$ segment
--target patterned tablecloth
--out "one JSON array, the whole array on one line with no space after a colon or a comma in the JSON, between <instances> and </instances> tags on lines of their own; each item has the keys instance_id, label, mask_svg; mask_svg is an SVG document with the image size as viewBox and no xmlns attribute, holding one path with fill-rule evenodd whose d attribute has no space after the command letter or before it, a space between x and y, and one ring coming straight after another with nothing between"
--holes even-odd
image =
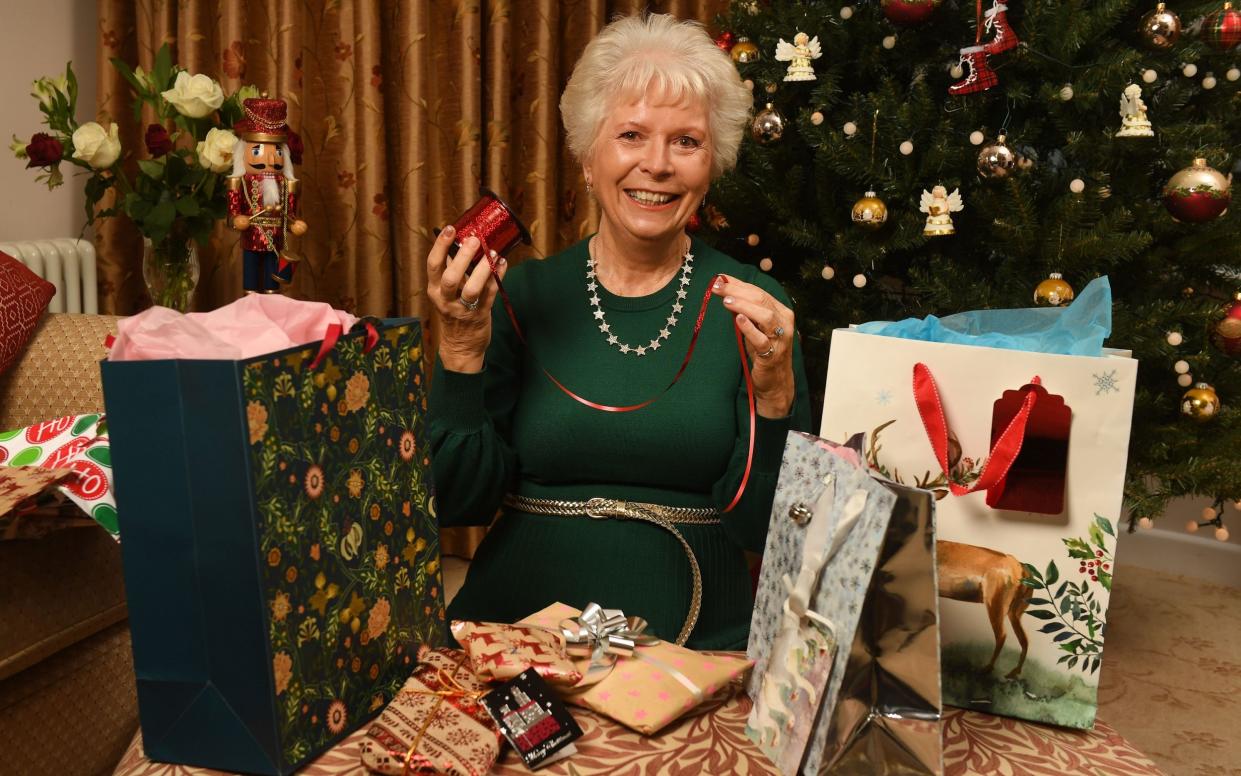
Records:
<instances>
[{"instance_id":1,"label":"patterned tablecloth","mask_svg":"<svg viewBox=\"0 0 1241 776\"><path fill-rule=\"evenodd\" d=\"M752 703L742 692L732 697L719 699L655 737L642 737L586 709L571 708L585 735L577 743L579 754L538 770L544 776L586 776L619 773L654 776L671 773L774 774L774 768L742 732ZM959 709L946 709L944 724L945 776L1062 776L1088 773L1098 776L1157 776L1162 772L1107 724L1099 722L1092 731L1067 730ZM358 743L365 734L365 726L299 772L299 776L367 776L368 771L360 765ZM221 771L155 763L145 758L139 732L115 770L113 776L214 776ZM508 747L493 773L499 776L527 776L530 772Z\"/></svg>"}]
</instances>

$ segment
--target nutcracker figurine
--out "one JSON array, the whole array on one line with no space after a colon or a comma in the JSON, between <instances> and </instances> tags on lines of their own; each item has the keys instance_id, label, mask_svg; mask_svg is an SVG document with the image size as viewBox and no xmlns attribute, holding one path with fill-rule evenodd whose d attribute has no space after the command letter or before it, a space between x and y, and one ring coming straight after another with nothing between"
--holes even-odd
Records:
<instances>
[{"instance_id":1,"label":"nutcracker figurine","mask_svg":"<svg viewBox=\"0 0 1241 776\"><path fill-rule=\"evenodd\" d=\"M243 288L248 293L275 293L292 281L296 257L286 252L287 232L299 236L306 232L307 224L298 218L298 186L288 146L287 105L283 100L263 96L243 100L243 116L233 127L239 139L233 157L233 175L228 180L227 200L230 227L243 233Z\"/></svg>"}]
</instances>

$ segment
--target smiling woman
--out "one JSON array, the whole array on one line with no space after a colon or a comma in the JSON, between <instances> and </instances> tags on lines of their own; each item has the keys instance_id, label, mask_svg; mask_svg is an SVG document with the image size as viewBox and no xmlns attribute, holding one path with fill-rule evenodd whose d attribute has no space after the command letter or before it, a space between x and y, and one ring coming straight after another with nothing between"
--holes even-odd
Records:
<instances>
[{"instance_id":1,"label":"smiling woman","mask_svg":"<svg viewBox=\"0 0 1241 776\"><path fill-rule=\"evenodd\" d=\"M762 551L787 430L809 429L809 402L794 318L787 295L771 278L689 237L685 227L715 178L734 165L752 101L732 62L697 24L654 15L622 18L609 25L587 46L560 101L568 143L603 214L597 234L542 261L525 262L510 273L502 256L470 266L480 246L470 237L450 260L453 227L446 227L428 255L429 293L441 317L441 344L430 399L431 445L439 515L442 525L487 524L502 503L505 510L482 543L449 613L452 618L513 622L558 601L581 607L591 601L647 618L655 634L700 648L744 648L753 599L743 550ZM708 306L691 364L673 390L638 412L607 412L575 401L541 373L544 366L573 392L604 405L631 405L654 397L669 384L689 350L700 299ZM750 362L757 416L752 461L747 463L751 420L736 334L740 333ZM523 347L509 312L495 301L500 278L529 347Z\"/></svg>"}]
</instances>

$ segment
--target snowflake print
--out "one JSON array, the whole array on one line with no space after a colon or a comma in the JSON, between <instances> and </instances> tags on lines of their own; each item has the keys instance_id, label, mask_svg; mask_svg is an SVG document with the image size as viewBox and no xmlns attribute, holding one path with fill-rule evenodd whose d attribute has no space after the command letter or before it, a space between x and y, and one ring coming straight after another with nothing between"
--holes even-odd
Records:
<instances>
[{"instance_id":1,"label":"snowflake print","mask_svg":"<svg viewBox=\"0 0 1241 776\"><path fill-rule=\"evenodd\" d=\"M876 395L876 402L883 407L889 405L893 398L891 392L886 389L880 389Z\"/></svg>"},{"instance_id":2,"label":"snowflake print","mask_svg":"<svg viewBox=\"0 0 1241 776\"><path fill-rule=\"evenodd\" d=\"M1095 382L1096 395L1106 394L1114 391L1118 393L1121 391L1118 386L1119 380L1116 374L1116 369L1106 373L1092 375Z\"/></svg>"}]
</instances>

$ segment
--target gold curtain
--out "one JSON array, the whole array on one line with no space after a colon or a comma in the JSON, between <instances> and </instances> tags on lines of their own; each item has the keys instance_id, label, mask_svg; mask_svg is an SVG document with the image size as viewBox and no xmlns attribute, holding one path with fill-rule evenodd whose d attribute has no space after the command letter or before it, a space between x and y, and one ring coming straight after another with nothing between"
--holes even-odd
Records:
<instances>
[{"instance_id":1,"label":"gold curtain","mask_svg":"<svg viewBox=\"0 0 1241 776\"><path fill-rule=\"evenodd\" d=\"M727 0L621 0L370 0L99 0L99 116L119 124L124 149L142 149L147 116L135 122L126 84L108 61L116 57L150 70L158 47L169 41L178 66L217 78L227 94L248 83L288 101L290 126L302 136L306 152L296 175L302 182L302 214L310 231L292 244L303 254L290 295L325 302L360 315L410 315L425 319L428 359L435 353L436 331L425 295L425 256L436 228L456 217L475 200L482 185L506 198L532 232L534 246L509 257L511 262L552 253L593 230L599 216L584 194L580 170L565 149L558 107L560 94L585 44L612 16L649 9L707 23L727 9ZM114 218L97 230L102 311L129 315L148 305L141 274L142 241L133 226ZM200 248L201 274L194 308L209 311L241 295L241 255L237 235L220 225L210 245ZM469 554L482 529L466 537L445 536L445 550ZM130 153L126 163L132 166L142 153Z\"/></svg>"}]
</instances>

